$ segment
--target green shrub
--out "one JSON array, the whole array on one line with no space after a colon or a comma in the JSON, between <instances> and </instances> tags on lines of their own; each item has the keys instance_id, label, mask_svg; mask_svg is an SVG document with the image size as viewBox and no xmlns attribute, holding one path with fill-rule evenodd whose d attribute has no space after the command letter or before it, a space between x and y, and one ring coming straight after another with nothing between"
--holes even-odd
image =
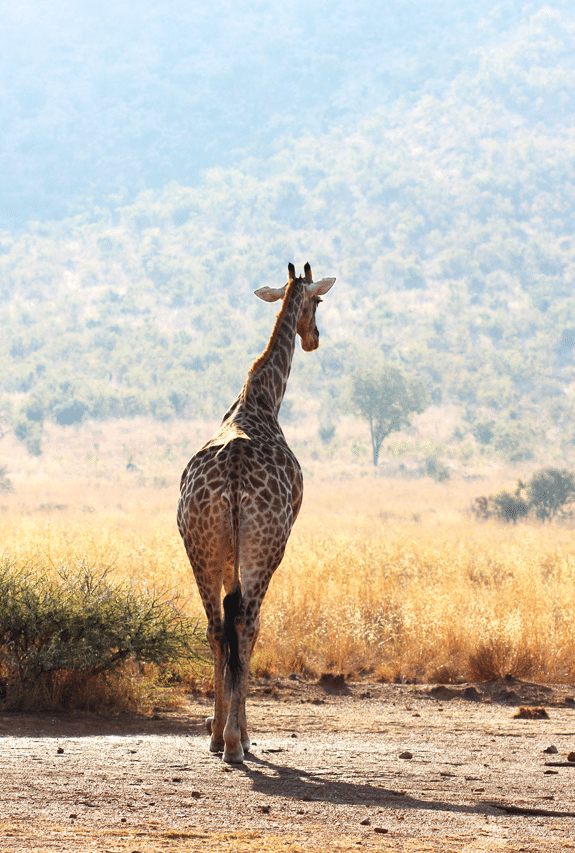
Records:
<instances>
[{"instance_id":1,"label":"green shrub","mask_svg":"<svg viewBox=\"0 0 575 853\"><path fill-rule=\"evenodd\" d=\"M518 519L527 516L529 509L529 505L521 495L522 489L518 482L517 490L513 495L505 490L502 490L491 498L492 505L494 509L494 514L501 520L516 523Z\"/></svg>"},{"instance_id":2,"label":"green shrub","mask_svg":"<svg viewBox=\"0 0 575 853\"><path fill-rule=\"evenodd\" d=\"M530 506L524 494L525 484L519 479L514 494L503 489L495 495L487 497L483 496L476 498L472 510L477 518L484 519L495 517L502 521L516 523L518 519L527 516Z\"/></svg>"},{"instance_id":3,"label":"green shrub","mask_svg":"<svg viewBox=\"0 0 575 853\"><path fill-rule=\"evenodd\" d=\"M335 424L329 422L320 425L318 432L321 442L325 445L329 444L332 440L334 438L336 429Z\"/></svg>"},{"instance_id":4,"label":"green shrub","mask_svg":"<svg viewBox=\"0 0 575 853\"><path fill-rule=\"evenodd\" d=\"M81 564L72 569L65 566L50 574L41 567L30 570L17 569L7 558L0 565L0 699L6 708L76 707L79 685L85 705L85 690L87 682L98 693L97 679L117 678L126 662L153 663L163 666L184 658L199 661L205 646L198 620L184 616L166 594L142 593L127 584L110 584L107 572Z\"/></svg>"},{"instance_id":5,"label":"green shrub","mask_svg":"<svg viewBox=\"0 0 575 853\"><path fill-rule=\"evenodd\" d=\"M442 482L450 479L450 470L446 463L435 455L432 455L426 458L424 468L425 474L437 482Z\"/></svg>"},{"instance_id":6,"label":"green shrub","mask_svg":"<svg viewBox=\"0 0 575 853\"><path fill-rule=\"evenodd\" d=\"M0 468L0 492L11 492L13 489L13 485L8 475L8 470L6 466L2 465Z\"/></svg>"},{"instance_id":7,"label":"green shrub","mask_svg":"<svg viewBox=\"0 0 575 853\"><path fill-rule=\"evenodd\" d=\"M17 438L23 442L31 455L40 456L42 452L41 447L41 443L43 432L44 414L40 404L34 401L21 409L14 423L14 432Z\"/></svg>"},{"instance_id":8,"label":"green shrub","mask_svg":"<svg viewBox=\"0 0 575 853\"><path fill-rule=\"evenodd\" d=\"M548 467L535 472L527 484L518 479L514 495L504 489L495 495L478 497L475 501L472 510L476 517L483 519L494 517L504 521L516 523L519 518L525 517L533 510L537 518L543 521L556 517L563 518L569 517L573 514L570 507L575 501L575 475L567 470Z\"/></svg>"},{"instance_id":9,"label":"green shrub","mask_svg":"<svg viewBox=\"0 0 575 853\"><path fill-rule=\"evenodd\" d=\"M527 485L530 506L534 508L537 518L542 520L551 519L557 516L564 518L572 514L568 508L575 500L575 475L567 470L549 467L540 470L535 473Z\"/></svg>"}]
</instances>

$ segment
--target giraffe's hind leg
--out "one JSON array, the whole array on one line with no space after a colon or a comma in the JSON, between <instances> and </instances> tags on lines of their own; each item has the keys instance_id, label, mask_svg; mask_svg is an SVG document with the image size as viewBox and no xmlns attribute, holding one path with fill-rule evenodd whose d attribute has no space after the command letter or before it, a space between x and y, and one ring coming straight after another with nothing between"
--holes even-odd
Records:
<instances>
[{"instance_id":1,"label":"giraffe's hind leg","mask_svg":"<svg viewBox=\"0 0 575 853\"><path fill-rule=\"evenodd\" d=\"M250 671L251 658L258 638L260 627L258 614L254 627L254 632L248 652L244 673L239 711L239 722L241 741L244 752L249 752L251 745L251 741L248 733L246 707L246 702L248 690Z\"/></svg>"},{"instance_id":2,"label":"giraffe's hind leg","mask_svg":"<svg viewBox=\"0 0 575 853\"><path fill-rule=\"evenodd\" d=\"M212 522L212 530L204 538L204 548L200 551L196 546L196 539L200 538L197 534L186 536L184 541L207 618L207 628L206 635L211 650L214 667L214 714L205 720L207 732L211 735L209 749L213 752L222 752L225 746L223 734L227 713L228 700L224 682L224 675L228 653L222 617L221 600L222 584L229 584L229 541L222 530L225 526L218 516ZM190 509L189 527L196 531L202 528L201 521L203 517L197 518Z\"/></svg>"},{"instance_id":3,"label":"giraffe's hind leg","mask_svg":"<svg viewBox=\"0 0 575 853\"><path fill-rule=\"evenodd\" d=\"M232 687L230 698L230 707L224 732L225 747L223 759L230 763L238 763L243 761L244 755L251 748L251 741L248 733L246 709L246 701L250 672L251 657L259 634L259 612L261 601L248 596L241 611L236 620L240 661L240 670L236 680Z\"/></svg>"},{"instance_id":4,"label":"giraffe's hind leg","mask_svg":"<svg viewBox=\"0 0 575 853\"><path fill-rule=\"evenodd\" d=\"M208 620L207 638L212 652L214 664L214 714L206 719L206 729L211 736L209 749L213 752L222 752L225 746L223 734L225 719L224 675L225 657L225 651L223 647L223 632L221 622L217 623L213 620Z\"/></svg>"},{"instance_id":5,"label":"giraffe's hind leg","mask_svg":"<svg viewBox=\"0 0 575 853\"><path fill-rule=\"evenodd\" d=\"M237 636L237 663L232 667L228 666L227 677L230 688L230 701L224 733L225 748L223 758L228 763L243 763L245 752L249 749L250 743L247 731L247 723L245 715L245 688L249 675L249 652L252 644L253 626L246 630L245 609L241 606L239 611L235 617L234 626Z\"/></svg>"}]
</instances>

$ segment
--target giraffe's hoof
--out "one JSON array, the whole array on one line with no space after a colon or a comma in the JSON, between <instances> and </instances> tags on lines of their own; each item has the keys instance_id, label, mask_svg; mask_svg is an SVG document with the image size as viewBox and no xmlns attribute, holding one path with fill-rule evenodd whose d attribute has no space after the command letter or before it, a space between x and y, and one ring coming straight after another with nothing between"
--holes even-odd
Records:
<instances>
[{"instance_id":1,"label":"giraffe's hoof","mask_svg":"<svg viewBox=\"0 0 575 853\"><path fill-rule=\"evenodd\" d=\"M227 763L243 763L244 759L244 751L240 743L238 747L237 751L232 752L228 751L227 746L224 750L223 757L223 761Z\"/></svg>"},{"instance_id":2,"label":"giraffe's hoof","mask_svg":"<svg viewBox=\"0 0 575 853\"><path fill-rule=\"evenodd\" d=\"M219 753L223 752L225 748L225 744L223 740L217 741L212 736L209 746L209 750L214 753Z\"/></svg>"}]
</instances>

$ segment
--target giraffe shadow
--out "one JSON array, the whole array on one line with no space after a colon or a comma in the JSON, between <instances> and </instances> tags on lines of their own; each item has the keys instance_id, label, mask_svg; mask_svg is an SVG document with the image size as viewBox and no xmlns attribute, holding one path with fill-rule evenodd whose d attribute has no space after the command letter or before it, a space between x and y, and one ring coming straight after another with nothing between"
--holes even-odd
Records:
<instances>
[{"instance_id":1,"label":"giraffe shadow","mask_svg":"<svg viewBox=\"0 0 575 853\"><path fill-rule=\"evenodd\" d=\"M267 796L290 797L305 802L318 802L376 806L400 810L446 811L464 814L493 814L493 808L484 801L469 805L449 802L439 799L419 799L399 790L383 787L365 782L341 781L313 772L276 763L247 752L243 765L235 766L251 779L253 790Z\"/></svg>"}]
</instances>

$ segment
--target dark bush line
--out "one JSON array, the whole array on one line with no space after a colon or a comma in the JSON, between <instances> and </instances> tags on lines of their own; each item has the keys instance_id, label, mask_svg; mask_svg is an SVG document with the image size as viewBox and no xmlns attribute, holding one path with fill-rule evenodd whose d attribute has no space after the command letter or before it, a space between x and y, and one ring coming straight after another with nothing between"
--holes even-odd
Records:
<instances>
[{"instance_id":1,"label":"dark bush line","mask_svg":"<svg viewBox=\"0 0 575 853\"><path fill-rule=\"evenodd\" d=\"M493 517L506 522L516 522L532 513L541 521L551 520L555 518L564 519L573 516L571 506L575 501L575 474L565 469L547 467L536 472L526 484L519 479L513 494L504 489L496 494L488 497L482 496L476 498L472 510L477 519L485 519Z\"/></svg>"}]
</instances>

